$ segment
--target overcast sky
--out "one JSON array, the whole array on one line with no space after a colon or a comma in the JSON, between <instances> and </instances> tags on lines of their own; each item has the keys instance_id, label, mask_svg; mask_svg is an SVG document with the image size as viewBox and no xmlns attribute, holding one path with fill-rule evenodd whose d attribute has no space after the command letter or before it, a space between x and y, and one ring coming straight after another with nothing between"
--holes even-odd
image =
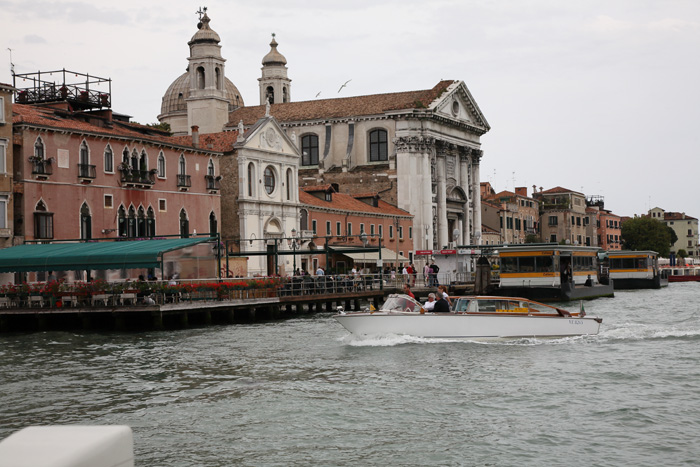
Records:
<instances>
[{"instance_id":1,"label":"overcast sky","mask_svg":"<svg viewBox=\"0 0 700 467\"><path fill-rule=\"evenodd\" d=\"M303 0L209 1L206 5L183 0L98 2L31 0L0 0L3 22L0 37L5 59L0 63L0 82L11 83L10 56L18 73L67 69L112 79L113 109L141 123L156 122L164 91L187 68L188 41L196 31L197 8L207 5L212 27L220 35L227 76L238 87L247 105L259 105L258 81L262 57L269 51L270 33L275 32L279 50L287 59L293 101L340 97L432 88L441 79L464 80L492 128L482 139L481 181L490 181L497 191L519 186L551 188L558 186L605 197L605 207L620 215L640 214L655 206L700 218L698 178L700 169L700 0L589 0L582 2L547 0L453 0L339 1ZM351 80L339 95L338 88L347 80Z\"/></svg>"}]
</instances>

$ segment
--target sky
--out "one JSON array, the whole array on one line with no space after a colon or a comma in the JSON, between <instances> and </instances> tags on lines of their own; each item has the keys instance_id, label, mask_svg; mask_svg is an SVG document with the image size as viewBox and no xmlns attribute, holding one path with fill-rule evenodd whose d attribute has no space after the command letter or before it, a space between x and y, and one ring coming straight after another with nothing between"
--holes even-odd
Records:
<instances>
[{"instance_id":1,"label":"sky","mask_svg":"<svg viewBox=\"0 0 700 467\"><path fill-rule=\"evenodd\" d=\"M33 0L0 0L3 22L0 39L4 59L0 60L0 82L12 84L11 62L17 74L64 69L112 79L112 109L142 123L156 122L164 92L187 67L188 42L196 30L198 8L207 6L212 28L220 35L227 76L238 88L247 105L258 105L261 60L270 50L271 33L275 33L279 52L286 56L292 101L341 97L429 89L443 79L463 80L492 128L482 138L481 180L490 182L497 191L536 186L545 190L558 186L605 198L605 208L620 216L634 216L656 206L700 218L697 184L700 163L700 2L695 0L588 0L584 2L549 0L360 0L210 1L205 4L183 0L98 2ZM350 80L340 93L339 86Z\"/></svg>"}]
</instances>

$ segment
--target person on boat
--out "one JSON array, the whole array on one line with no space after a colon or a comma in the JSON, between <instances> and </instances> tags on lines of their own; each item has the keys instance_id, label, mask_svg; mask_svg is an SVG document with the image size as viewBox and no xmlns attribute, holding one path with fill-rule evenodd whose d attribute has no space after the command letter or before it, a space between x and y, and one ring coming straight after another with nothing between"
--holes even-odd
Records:
<instances>
[{"instance_id":1,"label":"person on boat","mask_svg":"<svg viewBox=\"0 0 700 467\"><path fill-rule=\"evenodd\" d=\"M446 286L442 285L438 285L438 297L441 297L445 299L450 307L452 306L451 299L450 299L448 294L447 293Z\"/></svg>"},{"instance_id":2,"label":"person on boat","mask_svg":"<svg viewBox=\"0 0 700 467\"><path fill-rule=\"evenodd\" d=\"M414 299L415 299L415 297L410 288L410 285L407 283L404 284L404 290L403 288L404 293Z\"/></svg>"},{"instance_id":3,"label":"person on boat","mask_svg":"<svg viewBox=\"0 0 700 467\"><path fill-rule=\"evenodd\" d=\"M450 306L446 299L445 299L443 295L438 295L438 299L435 303L433 310L434 313L446 313L450 312Z\"/></svg>"},{"instance_id":4,"label":"person on boat","mask_svg":"<svg viewBox=\"0 0 700 467\"><path fill-rule=\"evenodd\" d=\"M591 275L588 275L584 285L589 287L593 286L592 279L591 280Z\"/></svg>"},{"instance_id":5,"label":"person on boat","mask_svg":"<svg viewBox=\"0 0 700 467\"><path fill-rule=\"evenodd\" d=\"M425 303L423 307L425 311L433 311L435 306L436 301L435 300L436 296L433 292L428 295L428 301L426 302Z\"/></svg>"}]
</instances>

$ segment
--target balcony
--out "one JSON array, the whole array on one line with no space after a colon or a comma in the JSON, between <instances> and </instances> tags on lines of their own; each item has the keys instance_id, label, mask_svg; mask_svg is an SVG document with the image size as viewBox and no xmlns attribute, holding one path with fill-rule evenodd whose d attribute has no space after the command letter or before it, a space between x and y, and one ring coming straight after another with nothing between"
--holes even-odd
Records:
<instances>
[{"instance_id":1,"label":"balcony","mask_svg":"<svg viewBox=\"0 0 700 467\"><path fill-rule=\"evenodd\" d=\"M52 173L52 158L48 159L42 159L30 158L32 165L32 174L36 179L43 180L47 180Z\"/></svg>"},{"instance_id":2,"label":"balcony","mask_svg":"<svg viewBox=\"0 0 700 467\"><path fill-rule=\"evenodd\" d=\"M191 175L179 174L177 176L177 187L182 191L187 191L191 186Z\"/></svg>"},{"instance_id":3,"label":"balcony","mask_svg":"<svg viewBox=\"0 0 700 467\"><path fill-rule=\"evenodd\" d=\"M120 167L120 179L123 184L128 187L143 188L149 188L155 184L155 170L139 170L128 168L124 168Z\"/></svg>"},{"instance_id":4,"label":"balcony","mask_svg":"<svg viewBox=\"0 0 700 467\"><path fill-rule=\"evenodd\" d=\"M207 175L205 175L206 186L208 191L211 193L217 193L220 189L220 184L221 176Z\"/></svg>"},{"instance_id":5,"label":"balcony","mask_svg":"<svg viewBox=\"0 0 700 467\"><path fill-rule=\"evenodd\" d=\"M78 177L84 182L89 183L96 178L96 166L87 164L78 164L78 173L79 171Z\"/></svg>"}]
</instances>

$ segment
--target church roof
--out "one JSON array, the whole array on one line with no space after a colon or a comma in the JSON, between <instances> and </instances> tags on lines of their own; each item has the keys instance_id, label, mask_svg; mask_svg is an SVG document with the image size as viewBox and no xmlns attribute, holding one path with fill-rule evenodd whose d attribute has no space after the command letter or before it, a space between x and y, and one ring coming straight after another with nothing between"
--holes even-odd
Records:
<instances>
[{"instance_id":1,"label":"church roof","mask_svg":"<svg viewBox=\"0 0 700 467\"><path fill-rule=\"evenodd\" d=\"M433 89L424 90L371 95L341 98L272 104L270 112L279 121L283 122L339 118L366 115L378 115L397 110L426 108L448 88L455 81L447 80L442 80ZM241 119L246 126L254 124L259 118L265 115L265 105L242 107L231 112L227 126L232 127L237 125Z\"/></svg>"},{"instance_id":2,"label":"church roof","mask_svg":"<svg viewBox=\"0 0 700 467\"><path fill-rule=\"evenodd\" d=\"M188 44L191 45L195 43L209 42L213 42L218 44L220 41L220 37L215 31L211 29L209 25L210 19L205 11L203 16L197 26L198 30L193 36L191 40Z\"/></svg>"}]
</instances>

